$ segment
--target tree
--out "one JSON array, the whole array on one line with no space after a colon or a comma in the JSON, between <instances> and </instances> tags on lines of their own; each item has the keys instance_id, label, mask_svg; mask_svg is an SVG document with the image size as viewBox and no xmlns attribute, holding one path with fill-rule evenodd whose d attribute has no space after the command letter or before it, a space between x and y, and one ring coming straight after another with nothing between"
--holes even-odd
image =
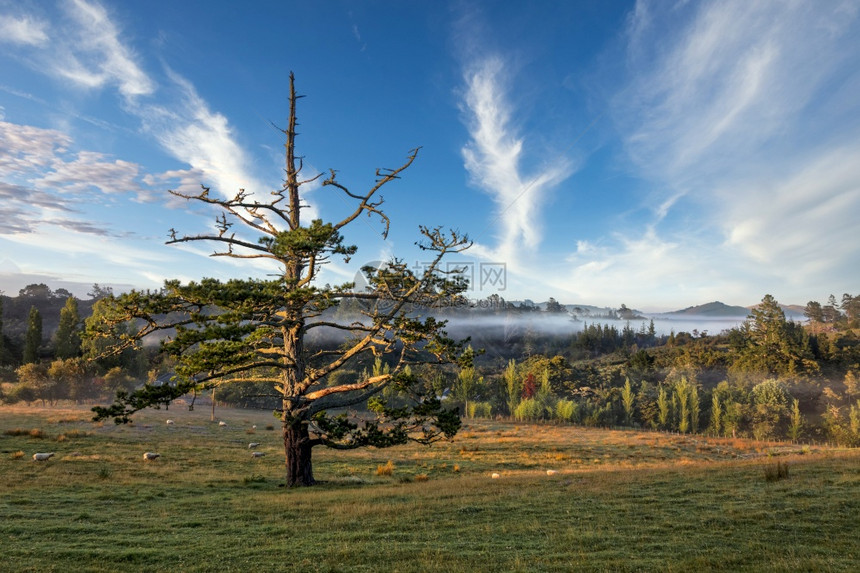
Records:
<instances>
[{"instance_id":1,"label":"tree","mask_svg":"<svg viewBox=\"0 0 860 573\"><path fill-rule=\"evenodd\" d=\"M698 388L696 384L692 384L689 393L690 419L690 428L692 433L697 433L699 428L699 418L701 405L700 404L700 398L698 392Z\"/></svg>"},{"instance_id":2,"label":"tree","mask_svg":"<svg viewBox=\"0 0 860 573\"><path fill-rule=\"evenodd\" d=\"M620 307L617 311L617 315L619 319L626 320L631 320L636 318L637 316L635 312L627 307L623 302Z\"/></svg>"},{"instance_id":3,"label":"tree","mask_svg":"<svg viewBox=\"0 0 860 573\"><path fill-rule=\"evenodd\" d=\"M772 295L766 294L758 305L751 310L748 321L751 321L750 326L750 333L753 340L763 346L777 344L782 337L786 321L784 312L779 304Z\"/></svg>"},{"instance_id":4,"label":"tree","mask_svg":"<svg viewBox=\"0 0 860 573\"><path fill-rule=\"evenodd\" d=\"M57 398L67 398L76 402L93 397L93 389L91 384L92 378L85 361L79 358L70 358L66 359L56 359L50 365L47 372L55 385Z\"/></svg>"},{"instance_id":5,"label":"tree","mask_svg":"<svg viewBox=\"0 0 860 573\"><path fill-rule=\"evenodd\" d=\"M554 298L550 297L546 304L546 313L566 313L566 308L562 305Z\"/></svg>"},{"instance_id":6,"label":"tree","mask_svg":"<svg viewBox=\"0 0 860 573\"><path fill-rule=\"evenodd\" d=\"M521 381L518 375L516 360L510 359L504 371L503 376L505 387L505 396L509 414L512 416L521 399L523 390Z\"/></svg>"},{"instance_id":7,"label":"tree","mask_svg":"<svg viewBox=\"0 0 860 573\"><path fill-rule=\"evenodd\" d=\"M3 333L3 291L0 291L0 365L5 364L8 360L7 352L6 347L5 336Z\"/></svg>"},{"instance_id":8,"label":"tree","mask_svg":"<svg viewBox=\"0 0 860 573\"><path fill-rule=\"evenodd\" d=\"M28 326L25 338L25 345L23 353L23 363L28 364L38 362L39 358L39 351L42 341L42 320L41 315L35 306L31 306L28 319Z\"/></svg>"},{"instance_id":9,"label":"tree","mask_svg":"<svg viewBox=\"0 0 860 573\"><path fill-rule=\"evenodd\" d=\"M98 300L109 297L113 295L113 291L112 287L108 286L102 287L98 283L94 283L92 289L87 293L91 300Z\"/></svg>"},{"instance_id":10,"label":"tree","mask_svg":"<svg viewBox=\"0 0 860 573\"><path fill-rule=\"evenodd\" d=\"M400 178L417 157L418 149L411 151L406 161L395 169L376 169L376 182L365 192L354 192L339 182L333 169L321 185L353 204L345 216L336 222L302 221L302 194L307 185L323 178L321 173L304 179L302 159L295 152L297 99L291 73L288 126L280 131L286 136L284 185L260 202L242 188L232 199L215 198L205 186L199 194L170 191L176 197L213 207L218 213L213 234L182 235L171 229L168 244L201 242L217 246L213 256L272 262L270 278L221 281L209 278L186 284L170 279L159 292L133 292L109 298L103 322L89 325L89 336L112 336L111 327L136 318L141 327L134 334L125 336L123 342L134 343L155 332L176 329L160 348L177 360L175 385L147 386L133 392L119 392L113 406L95 408L97 418L113 417L119 423L143 407L161 405L193 389L253 381L267 384L279 398L288 487L315 484L312 468L312 448L321 445L343 450L365 446L387 447L413 440L426 443L454 435L460 426L459 413L443 408L437 396L421 393L421 385L409 367L424 363L445 364L457 360L464 346L450 339L444 331L445 322L425 313L425 309L455 302L467 286L460 273L442 272L439 265L445 255L463 251L472 244L460 232L420 227L423 241L418 244L429 256L420 273L412 271L402 260L394 259L388 265L364 268L368 287L359 293L353 284L318 286L320 269L335 255L348 260L358 249L344 242L341 231L361 215L375 216L382 222L386 238L391 221L381 209L380 189ZM378 357L389 367L384 373L366 375L356 382L328 385L331 374ZM334 309L347 297L364 302L363 321L340 323L333 320ZM390 408L380 397L389 385L413 397L409 407ZM344 343L336 347L312 344L309 336L319 329L341 334ZM367 403L369 416L330 415L329 411Z\"/></svg>"},{"instance_id":11,"label":"tree","mask_svg":"<svg viewBox=\"0 0 860 573\"><path fill-rule=\"evenodd\" d=\"M812 323L820 322L824 322L824 316L822 307L820 303L816 301L809 301L806 306L804 310L804 314L808 319Z\"/></svg>"},{"instance_id":12,"label":"tree","mask_svg":"<svg viewBox=\"0 0 860 573\"><path fill-rule=\"evenodd\" d=\"M774 379L768 379L754 386L752 390L753 403L754 407L753 414L753 433L758 440L777 438L782 434L782 426L787 413L788 395L782 383Z\"/></svg>"},{"instance_id":13,"label":"tree","mask_svg":"<svg viewBox=\"0 0 860 573\"><path fill-rule=\"evenodd\" d=\"M804 431L805 423L800 410L800 401L796 398L792 400L792 406L790 416L789 426L787 432L789 438L795 442L801 438Z\"/></svg>"},{"instance_id":14,"label":"tree","mask_svg":"<svg viewBox=\"0 0 860 573\"><path fill-rule=\"evenodd\" d=\"M81 323L81 319L78 310L78 305L77 300L73 297L68 297L64 307L60 312L59 326L54 336L55 355L59 359L69 359L79 356L81 352L81 341L80 337Z\"/></svg>"},{"instance_id":15,"label":"tree","mask_svg":"<svg viewBox=\"0 0 860 573\"><path fill-rule=\"evenodd\" d=\"M737 355L730 368L739 372L778 375L794 375L801 371L812 373L818 372L818 365L812 356L809 337L800 325L792 321L787 321L784 312L772 295L766 295L760 304L753 308L748 318L742 326L732 330L729 336L729 344Z\"/></svg>"},{"instance_id":16,"label":"tree","mask_svg":"<svg viewBox=\"0 0 860 573\"><path fill-rule=\"evenodd\" d=\"M677 396L678 412L678 428L681 433L686 433L690 427L690 411L689 407L690 403L690 393L692 388L685 375L681 376L675 385L675 396Z\"/></svg>"},{"instance_id":17,"label":"tree","mask_svg":"<svg viewBox=\"0 0 860 573\"><path fill-rule=\"evenodd\" d=\"M105 388L113 393L120 391L132 391L135 385L135 381L123 368L116 366L107 371L103 377Z\"/></svg>"},{"instance_id":18,"label":"tree","mask_svg":"<svg viewBox=\"0 0 860 573\"><path fill-rule=\"evenodd\" d=\"M845 314L850 324L855 324L860 318L860 296L853 296L848 293L844 293L842 297L841 309Z\"/></svg>"},{"instance_id":19,"label":"tree","mask_svg":"<svg viewBox=\"0 0 860 573\"><path fill-rule=\"evenodd\" d=\"M667 393L665 387L661 385L658 391L658 397L657 401L659 426L663 429L668 429L669 422L670 408Z\"/></svg>"},{"instance_id":20,"label":"tree","mask_svg":"<svg viewBox=\"0 0 860 573\"><path fill-rule=\"evenodd\" d=\"M467 416L473 417L470 412L470 405L477 397L479 390L483 385L483 377L478 376L474 366L470 366L461 369L458 374L454 394L464 403L464 410Z\"/></svg>"},{"instance_id":21,"label":"tree","mask_svg":"<svg viewBox=\"0 0 860 573\"><path fill-rule=\"evenodd\" d=\"M625 384L622 390L621 396L622 398L622 403L625 413L625 424L632 427L634 412L634 402L635 398L632 389L629 377L625 379Z\"/></svg>"},{"instance_id":22,"label":"tree","mask_svg":"<svg viewBox=\"0 0 860 573\"><path fill-rule=\"evenodd\" d=\"M849 399L857 398L860 394L860 378L853 370L848 370L844 377L845 392Z\"/></svg>"},{"instance_id":23,"label":"tree","mask_svg":"<svg viewBox=\"0 0 860 573\"><path fill-rule=\"evenodd\" d=\"M710 425L711 431L714 436L720 436L722 427L722 416L723 410L719 396L715 391L712 396L711 420Z\"/></svg>"},{"instance_id":24,"label":"tree","mask_svg":"<svg viewBox=\"0 0 860 573\"><path fill-rule=\"evenodd\" d=\"M32 284L28 285L24 288L19 290L19 298L29 299L40 298L45 300L54 298L54 294L50 288L42 282L38 284Z\"/></svg>"},{"instance_id":25,"label":"tree","mask_svg":"<svg viewBox=\"0 0 860 573\"><path fill-rule=\"evenodd\" d=\"M831 294L828 298L828 304L822 308L824 322L833 324L839 322L841 315L835 295Z\"/></svg>"},{"instance_id":26,"label":"tree","mask_svg":"<svg viewBox=\"0 0 860 573\"><path fill-rule=\"evenodd\" d=\"M35 399L41 400L43 405L47 402L55 402L57 398L56 393L56 382L49 377L47 365L33 362L24 364L15 370L18 378L18 385L22 387L30 388ZM29 403L29 401L25 396L23 399Z\"/></svg>"},{"instance_id":27,"label":"tree","mask_svg":"<svg viewBox=\"0 0 860 573\"><path fill-rule=\"evenodd\" d=\"M83 336L81 340L81 349L84 357L90 362L95 364L100 372L105 372L118 367L122 369L126 375L140 375L147 370L144 360L142 349L130 345L117 349L117 341L133 339L135 331L135 326L132 320L121 323L114 320L112 316L114 312L110 309L111 299L103 298L97 300L92 309L92 314L85 320L85 329L90 330L90 334L98 329L100 325L110 324L110 336L99 337L91 336Z\"/></svg>"}]
</instances>

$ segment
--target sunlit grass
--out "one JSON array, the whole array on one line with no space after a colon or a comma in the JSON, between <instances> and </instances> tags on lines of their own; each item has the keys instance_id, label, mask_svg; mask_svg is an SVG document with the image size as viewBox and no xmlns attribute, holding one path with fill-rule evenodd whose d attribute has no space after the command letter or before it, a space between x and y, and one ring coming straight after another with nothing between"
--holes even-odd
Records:
<instances>
[{"instance_id":1,"label":"sunlit grass","mask_svg":"<svg viewBox=\"0 0 860 573\"><path fill-rule=\"evenodd\" d=\"M4 571L139 571L543 571L856 570L860 532L860 453L737 440L494 421L466 422L462 432L452 443L344 452L315 450L315 475L322 485L309 489L285 490L281 437L269 412L218 410L213 423L207 410L144 411L132 426L93 425L86 410L19 408L0 409L0 516ZM785 478L768 482L765 470L777 462L790 469ZM57 452L49 462L31 461L35 451ZM258 442L264 458L252 458L248 442ZM161 459L143 463L143 451L160 452ZM33 427L42 430L42 438L29 435Z\"/></svg>"}]
</instances>

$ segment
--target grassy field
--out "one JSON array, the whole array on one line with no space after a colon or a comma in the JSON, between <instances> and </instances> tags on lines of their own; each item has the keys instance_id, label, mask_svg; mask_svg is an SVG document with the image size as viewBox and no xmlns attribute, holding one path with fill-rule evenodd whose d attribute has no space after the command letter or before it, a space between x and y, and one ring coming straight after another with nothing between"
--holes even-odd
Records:
<instances>
[{"instance_id":1,"label":"grassy field","mask_svg":"<svg viewBox=\"0 0 860 573\"><path fill-rule=\"evenodd\" d=\"M283 487L283 460L277 421L265 412L222 410L215 412L228 426L209 421L209 412L175 406L168 410L142 412L131 426L93 425L85 408L0 407L0 571L349 571L423 572L432 571L857 571L860 560L860 452L747 441L493 421L469 421L452 443L347 452L315 451L315 474L321 486L291 491ZM788 478L770 481L765 477L779 462L788 464ZM33 452L57 452L49 462L33 462ZM251 458L248 442L258 442L266 457ZM159 451L161 459L144 463L144 451Z\"/></svg>"}]
</instances>

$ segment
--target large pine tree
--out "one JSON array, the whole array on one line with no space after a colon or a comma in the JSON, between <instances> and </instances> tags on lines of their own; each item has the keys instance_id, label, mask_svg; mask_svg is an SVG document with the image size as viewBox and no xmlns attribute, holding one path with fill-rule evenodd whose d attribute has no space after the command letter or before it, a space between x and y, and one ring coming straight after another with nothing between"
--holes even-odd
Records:
<instances>
[{"instance_id":1,"label":"large pine tree","mask_svg":"<svg viewBox=\"0 0 860 573\"><path fill-rule=\"evenodd\" d=\"M440 263L445 255L462 251L471 244L464 235L435 228L420 228L428 260L420 273L414 273L399 259L377 268L365 268L368 287L359 291L353 283L335 286L317 284L321 267L334 255L349 260L357 248L344 242L341 231L362 215L380 218L387 236L390 220L381 209L380 188L397 180L414 161L419 150L413 150L404 163L393 169L376 169L376 182L366 191L353 191L338 181L336 172L303 176L301 158L295 153L297 96L291 74L288 124L285 130L285 179L282 187L260 197L242 189L231 199L216 198L205 186L199 194L170 193L185 200L214 207L218 212L214 232L186 236L171 230L169 243L204 242L217 246L213 256L263 260L272 263L272 278L222 281L208 278L186 284L171 279L159 292L135 292L103 299L87 328L88 336L110 336L114 327L134 321L141 327L135 334L121 337L131 343L157 331L170 330L162 349L178 360L176 388L147 386L134 393L120 393L112 407L95 409L98 417L114 417L119 423L144 406L164 403L194 388L251 382L268 384L281 400L280 415L286 462L286 481L289 486L314 484L311 451L318 444L340 449L401 444L411 439L426 442L453 435L461 425L457 412L443 409L437 396L421 394L422 383L414 374L417 365L455 361L463 347L446 336L443 322L418 312L457 297L466 286L461 277L440 272ZM303 220L302 192L314 180L352 206L340 220ZM348 298L363 302L360 318L338 321L332 309ZM377 365L358 381L334 377L336 371L363 362ZM309 335L318 331L340 334L341 345L310 346ZM381 398L386 387L412 397L410 404L389 407ZM342 409L365 403L373 416L347 416Z\"/></svg>"}]
</instances>

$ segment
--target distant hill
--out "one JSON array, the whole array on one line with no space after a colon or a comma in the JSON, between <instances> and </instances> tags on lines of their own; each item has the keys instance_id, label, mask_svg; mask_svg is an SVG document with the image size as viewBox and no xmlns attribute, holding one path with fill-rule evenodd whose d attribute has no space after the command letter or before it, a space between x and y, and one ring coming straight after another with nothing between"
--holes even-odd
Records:
<instances>
[{"instance_id":1,"label":"distant hill","mask_svg":"<svg viewBox=\"0 0 860 573\"><path fill-rule=\"evenodd\" d=\"M786 319L789 320L802 322L807 320L805 313L805 306L793 305L779 304L780 308L782 309ZM758 305L753 305L747 308L751 311Z\"/></svg>"},{"instance_id":2,"label":"distant hill","mask_svg":"<svg viewBox=\"0 0 860 573\"><path fill-rule=\"evenodd\" d=\"M706 304L689 307L682 310L664 313L661 315L668 316L694 316L707 317L744 318L748 316L750 311L748 308L737 306L730 306L718 301L714 301Z\"/></svg>"},{"instance_id":3,"label":"distant hill","mask_svg":"<svg viewBox=\"0 0 860 573\"><path fill-rule=\"evenodd\" d=\"M803 321L807 319L805 313L806 308L804 306L796 305L780 305L784 312L787 319L792 320L799 321Z\"/></svg>"}]
</instances>

